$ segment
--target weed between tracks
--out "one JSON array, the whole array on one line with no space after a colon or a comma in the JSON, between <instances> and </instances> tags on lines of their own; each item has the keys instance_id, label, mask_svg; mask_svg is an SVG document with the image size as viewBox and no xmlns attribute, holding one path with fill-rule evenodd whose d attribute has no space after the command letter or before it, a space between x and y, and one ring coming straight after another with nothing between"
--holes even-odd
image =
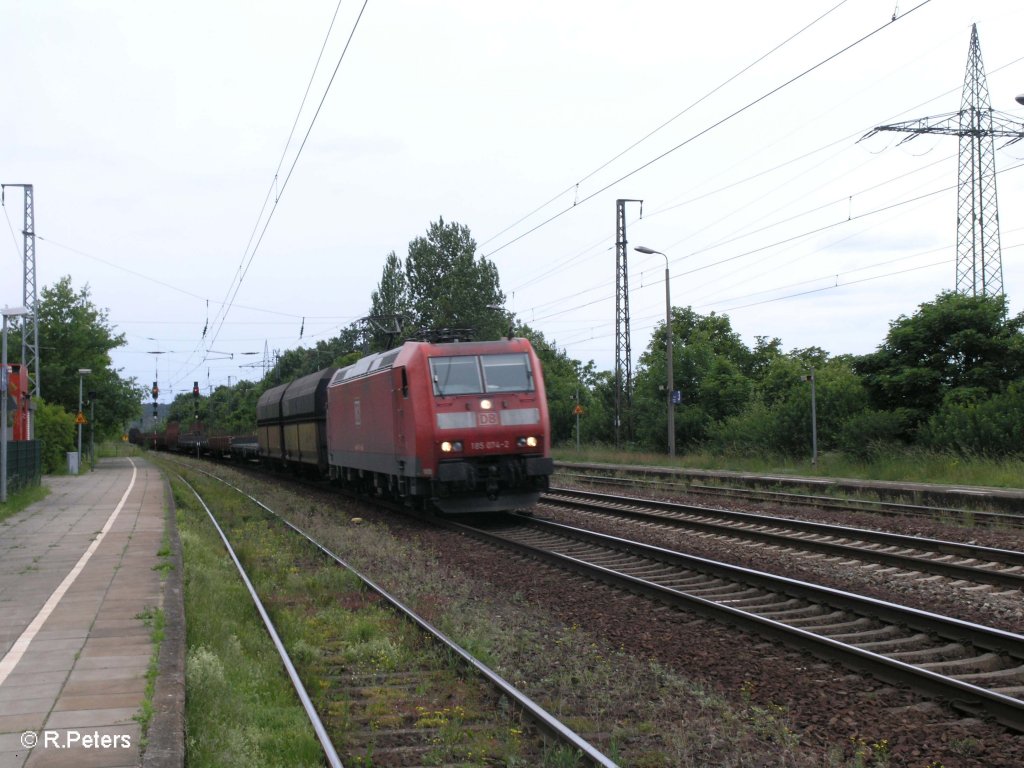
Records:
<instances>
[{"instance_id":1,"label":"weed between tracks","mask_svg":"<svg viewBox=\"0 0 1024 768\"><path fill-rule=\"evenodd\" d=\"M756 701L750 689L726 693L713 690L676 672L595 639L586 629L561 624L521 595L495 595L480 577L451 568L442 554L394 536L383 523L350 524L344 501L314 501L248 478L240 482L260 485L259 496L422 614L458 642L625 767L670 766L888 768L883 736L839 745L805 748L789 724L785 708ZM422 761L428 764L577 766L573 753L555 747L533 762L519 758L524 729L517 722L476 742L469 741L473 716L458 694L459 707L443 701L409 703L428 686L422 677L405 681L413 696L399 696L392 684L422 650L384 628L391 615L366 596L353 595L341 569L297 569L282 540L274 537L265 521L252 517L233 536L268 563L277 563L260 592L277 594L270 608L310 691L333 728L354 728L360 719L380 732L404 722L407 729L428 732L434 750ZM214 648L211 641L192 642L196 619L189 615L189 691L212 677L215 692L246 682L248 670L233 684L220 656L237 656L236 647L263 637L263 629L214 628L214 635L236 636ZM304 765L301 759L284 762L285 749L260 740L306 729L300 711L293 726L270 728L271 734L243 728L235 738L286 765ZM226 752L206 752L216 759L192 759L200 739L223 745L223 735L202 736L204 713L190 718L190 765L238 765L219 758ZM346 697L323 699L349 664L365 672ZM386 765L372 741L345 758L346 765ZM253 720L244 714L247 692L215 722L242 723ZM211 588L189 577L185 594ZM248 595L231 598L233 612L249 605ZM183 531L187 562L193 536ZM219 541L209 550L222 559ZM299 599L299 592L317 596L311 601ZM268 665L280 679L274 657Z\"/></svg>"},{"instance_id":2,"label":"weed between tracks","mask_svg":"<svg viewBox=\"0 0 1024 768\"><path fill-rule=\"evenodd\" d=\"M524 727L516 712L508 711L495 725L489 691L438 652L415 627L382 605L375 595L363 591L358 579L316 553L309 545L240 502L240 497L198 480L202 493L216 500L211 503L272 618L346 766L394 765L401 755L415 754L424 765L540 765L538 749L524 747ZM181 533L186 555L186 611L188 615L187 702L189 765L309 765L318 763L319 749L274 651L220 544L191 493L175 488Z\"/></svg>"}]
</instances>

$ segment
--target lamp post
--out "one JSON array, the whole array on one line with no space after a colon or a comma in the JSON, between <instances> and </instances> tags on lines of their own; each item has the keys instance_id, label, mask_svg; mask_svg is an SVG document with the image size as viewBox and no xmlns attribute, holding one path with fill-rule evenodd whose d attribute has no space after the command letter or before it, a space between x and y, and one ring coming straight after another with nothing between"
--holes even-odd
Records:
<instances>
[{"instance_id":1,"label":"lamp post","mask_svg":"<svg viewBox=\"0 0 1024 768\"><path fill-rule=\"evenodd\" d=\"M662 255L665 259L666 340L667 395L667 409L668 423L667 432L669 457L675 457L675 428L673 396L674 392L673 357L673 345L671 319L670 279L667 254L644 246L636 246L634 250L647 255Z\"/></svg>"},{"instance_id":2,"label":"lamp post","mask_svg":"<svg viewBox=\"0 0 1024 768\"><path fill-rule=\"evenodd\" d=\"M7 499L7 473L8 411L7 406L9 379L7 355L8 323L8 317L20 317L30 313L26 307L3 307L2 312L2 348L0 348L0 430L2 434L0 441L0 503L5 503Z\"/></svg>"},{"instance_id":3,"label":"lamp post","mask_svg":"<svg viewBox=\"0 0 1024 768\"><path fill-rule=\"evenodd\" d=\"M78 412L79 421L78 426L78 442L77 446L78 452L78 469L81 473L82 457L82 426L81 419L83 412L83 381L85 376L91 374L91 369L81 368L78 371L80 378L79 407Z\"/></svg>"}]
</instances>

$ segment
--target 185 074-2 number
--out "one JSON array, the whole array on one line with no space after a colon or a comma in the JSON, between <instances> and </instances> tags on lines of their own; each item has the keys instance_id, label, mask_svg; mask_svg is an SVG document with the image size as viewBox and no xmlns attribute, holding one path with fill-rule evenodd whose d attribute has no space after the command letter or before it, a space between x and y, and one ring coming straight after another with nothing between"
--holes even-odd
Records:
<instances>
[{"instance_id":1,"label":"185 074-2 number","mask_svg":"<svg viewBox=\"0 0 1024 768\"><path fill-rule=\"evenodd\" d=\"M496 440L494 441L473 441L469 443L471 450L486 450L507 449L511 449L511 441L507 440Z\"/></svg>"}]
</instances>

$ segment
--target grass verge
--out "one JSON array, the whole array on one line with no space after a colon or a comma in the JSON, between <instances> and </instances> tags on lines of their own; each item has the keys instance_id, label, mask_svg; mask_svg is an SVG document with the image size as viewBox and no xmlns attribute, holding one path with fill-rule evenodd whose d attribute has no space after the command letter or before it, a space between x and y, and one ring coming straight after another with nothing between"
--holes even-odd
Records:
<instances>
[{"instance_id":1,"label":"grass verge","mask_svg":"<svg viewBox=\"0 0 1024 768\"><path fill-rule=\"evenodd\" d=\"M295 767L322 765L321 748L245 587L211 523L191 492L175 482L173 486L185 565L186 657L186 763L192 768L207 766L218 768L261 766Z\"/></svg>"},{"instance_id":2,"label":"grass verge","mask_svg":"<svg viewBox=\"0 0 1024 768\"><path fill-rule=\"evenodd\" d=\"M45 498L49 493L49 489L43 485L39 485L22 489L14 493L9 495L7 500L4 504L0 505L0 522L26 508L32 504Z\"/></svg>"}]
</instances>

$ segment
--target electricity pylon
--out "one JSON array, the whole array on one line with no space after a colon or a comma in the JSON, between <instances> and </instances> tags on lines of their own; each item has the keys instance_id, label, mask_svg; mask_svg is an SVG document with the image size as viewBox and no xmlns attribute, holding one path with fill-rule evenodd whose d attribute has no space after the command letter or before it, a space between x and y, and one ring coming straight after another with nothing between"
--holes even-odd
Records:
<instances>
[{"instance_id":1,"label":"electricity pylon","mask_svg":"<svg viewBox=\"0 0 1024 768\"><path fill-rule=\"evenodd\" d=\"M960 111L916 120L876 127L862 138L866 138L880 131L893 131L910 133L899 144L905 143L922 134L956 135L959 139L959 185L957 219L957 250L956 291L961 294L994 296L1003 295L1003 275L1001 258L994 143L996 137L1009 138L1008 145L1024 138L1024 123L1014 120L1012 115L992 110L980 48L976 24L972 30Z\"/></svg>"}]
</instances>

